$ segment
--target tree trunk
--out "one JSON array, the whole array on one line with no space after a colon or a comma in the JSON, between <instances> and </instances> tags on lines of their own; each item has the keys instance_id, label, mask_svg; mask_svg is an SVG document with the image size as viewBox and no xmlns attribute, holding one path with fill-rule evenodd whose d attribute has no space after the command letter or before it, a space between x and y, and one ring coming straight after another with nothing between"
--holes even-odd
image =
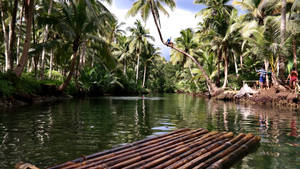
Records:
<instances>
[{"instance_id":1,"label":"tree trunk","mask_svg":"<svg viewBox=\"0 0 300 169\"><path fill-rule=\"evenodd\" d=\"M41 62L41 80L44 80L44 72L45 62L45 58L46 50L44 46L43 48ZM46 42L48 38L48 30L49 32L48 28L49 30L48 26L49 27L47 24L45 30L44 34L44 38L43 42ZM48 15L52 14L51 13L52 8L53 4L53 2L54 1L50 0L49 4Z\"/></svg>"},{"instance_id":2,"label":"tree trunk","mask_svg":"<svg viewBox=\"0 0 300 169\"><path fill-rule=\"evenodd\" d=\"M282 0L281 18L281 26L280 30L281 40L281 46L283 47L285 41L286 27L286 0ZM284 81L285 77L285 63L286 59L284 55L282 54L280 54L279 63L280 61L279 66L279 79L283 81Z\"/></svg>"},{"instance_id":3,"label":"tree trunk","mask_svg":"<svg viewBox=\"0 0 300 169\"><path fill-rule=\"evenodd\" d=\"M49 78L52 78L52 74L53 64L53 59L54 57L53 50L51 50L50 58L50 62L49 65L50 63L49 74Z\"/></svg>"},{"instance_id":4,"label":"tree trunk","mask_svg":"<svg viewBox=\"0 0 300 169\"><path fill-rule=\"evenodd\" d=\"M140 53L138 53L138 58L136 68L136 84L138 82L139 70L139 65L140 57Z\"/></svg>"},{"instance_id":5,"label":"tree trunk","mask_svg":"<svg viewBox=\"0 0 300 169\"><path fill-rule=\"evenodd\" d=\"M240 67L243 68L243 55L240 55Z\"/></svg>"},{"instance_id":6,"label":"tree trunk","mask_svg":"<svg viewBox=\"0 0 300 169\"><path fill-rule=\"evenodd\" d=\"M237 58L235 52L233 52L234 60L235 67L236 77L239 77L237 63Z\"/></svg>"},{"instance_id":7,"label":"tree trunk","mask_svg":"<svg viewBox=\"0 0 300 169\"><path fill-rule=\"evenodd\" d=\"M154 21L158 32L160 37L161 42L165 45L181 53L187 57L188 57L197 65L207 82L211 90L210 95L213 96L217 95L223 91L221 88L221 90L216 87L216 86L211 80L200 64L194 57L183 51L177 48L172 45L165 43L162 37L162 35L159 27L157 21L153 7L152 1L148 1L150 2L150 6Z\"/></svg>"},{"instance_id":8,"label":"tree trunk","mask_svg":"<svg viewBox=\"0 0 300 169\"><path fill-rule=\"evenodd\" d=\"M147 67L145 66L147 66L145 62L144 64L144 72L143 81L142 88L144 88L145 84L146 75L146 71Z\"/></svg>"},{"instance_id":9,"label":"tree trunk","mask_svg":"<svg viewBox=\"0 0 300 169\"><path fill-rule=\"evenodd\" d=\"M269 63L267 59L264 59L265 68L266 72L268 72L268 71ZM266 75L266 84L269 89L269 78L268 73Z\"/></svg>"},{"instance_id":10,"label":"tree trunk","mask_svg":"<svg viewBox=\"0 0 300 169\"><path fill-rule=\"evenodd\" d=\"M221 54L221 49L218 49L217 56L218 56L217 67L217 74L218 72L217 79L217 83L216 81L217 87L220 87L220 66L221 60L222 56L221 58L222 52Z\"/></svg>"},{"instance_id":11,"label":"tree trunk","mask_svg":"<svg viewBox=\"0 0 300 169\"><path fill-rule=\"evenodd\" d=\"M298 69L297 68L297 50L296 46L297 48L296 41L296 35L293 35L292 45L293 51L293 58L294 66L297 72Z\"/></svg>"},{"instance_id":12,"label":"tree trunk","mask_svg":"<svg viewBox=\"0 0 300 169\"><path fill-rule=\"evenodd\" d=\"M79 44L79 38L75 38L77 39L73 42L73 56L71 65L69 73L66 79L63 84L60 85L58 89L60 91L66 90L65 89L69 84L74 73L76 63L77 59L77 55Z\"/></svg>"},{"instance_id":13,"label":"tree trunk","mask_svg":"<svg viewBox=\"0 0 300 169\"><path fill-rule=\"evenodd\" d=\"M19 63L20 48L20 41L22 34L22 28L23 18L24 4L20 12L20 19L19 32L17 42L17 47L16 62L18 66Z\"/></svg>"},{"instance_id":14,"label":"tree trunk","mask_svg":"<svg viewBox=\"0 0 300 169\"><path fill-rule=\"evenodd\" d=\"M34 0L24 0L25 11L26 29L26 35L23 49L21 58L20 59L19 63L15 69L16 70L14 70L17 76L20 77L26 64L28 60L28 51L30 47L31 35L31 30L33 15L33 4Z\"/></svg>"},{"instance_id":15,"label":"tree trunk","mask_svg":"<svg viewBox=\"0 0 300 169\"><path fill-rule=\"evenodd\" d=\"M227 86L228 76L228 60L226 52L226 50L224 50L224 82L222 88L225 88Z\"/></svg>"},{"instance_id":16,"label":"tree trunk","mask_svg":"<svg viewBox=\"0 0 300 169\"><path fill-rule=\"evenodd\" d=\"M18 0L14 0L14 6L12 14L12 19L10 24L9 39L9 47L8 58L7 62L8 60L8 65L9 65L8 69L13 69L13 54L15 42L16 37L15 34L16 22L16 18L18 7Z\"/></svg>"},{"instance_id":17,"label":"tree trunk","mask_svg":"<svg viewBox=\"0 0 300 169\"><path fill-rule=\"evenodd\" d=\"M194 77L194 76L192 72L190 64L189 65L189 70L192 77L193 79ZM196 80L193 80L197 88L198 90L199 88L199 87Z\"/></svg>"},{"instance_id":18,"label":"tree trunk","mask_svg":"<svg viewBox=\"0 0 300 169\"><path fill-rule=\"evenodd\" d=\"M4 10L2 4L2 0L0 0L0 4L1 16L1 20L3 33L4 37L5 53L5 71L9 70L10 68L11 70L10 66L10 62L9 55L10 57L9 51L10 53L9 46L9 38L5 23L4 16Z\"/></svg>"},{"instance_id":19,"label":"tree trunk","mask_svg":"<svg viewBox=\"0 0 300 169\"><path fill-rule=\"evenodd\" d=\"M123 73L125 77L126 75L126 62L124 58L124 62L123 60L124 63L123 64L124 68L123 66Z\"/></svg>"}]
</instances>

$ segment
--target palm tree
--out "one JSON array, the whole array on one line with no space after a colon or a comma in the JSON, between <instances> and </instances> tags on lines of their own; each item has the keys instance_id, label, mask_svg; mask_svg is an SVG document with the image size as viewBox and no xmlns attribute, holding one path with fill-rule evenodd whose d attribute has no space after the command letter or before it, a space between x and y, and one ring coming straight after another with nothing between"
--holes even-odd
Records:
<instances>
[{"instance_id":1,"label":"palm tree","mask_svg":"<svg viewBox=\"0 0 300 169\"><path fill-rule=\"evenodd\" d=\"M198 45L193 37L194 37L194 33L192 29L190 28L188 28L179 32L181 36L175 39L175 45L177 48L182 50L187 53L191 55L193 55L193 50L195 50L198 46ZM173 52L171 56L171 60L173 60L174 57L178 58L182 61L182 65L187 65L191 75L193 79L194 77L191 67L191 63L187 61L182 53L176 51L174 52ZM197 82L194 80L195 85L199 88ZM177 58L176 60L178 60Z\"/></svg>"},{"instance_id":2,"label":"palm tree","mask_svg":"<svg viewBox=\"0 0 300 169\"><path fill-rule=\"evenodd\" d=\"M154 38L149 34L149 30L148 30L144 28L139 20L138 20L134 23L135 27L128 28L131 33L131 37L130 35L129 40L131 41L129 45L130 51L130 53L136 53L137 57L136 72L136 83L138 82L139 72L140 59L141 55L146 48L148 44L148 39L150 39L154 41Z\"/></svg>"},{"instance_id":3,"label":"palm tree","mask_svg":"<svg viewBox=\"0 0 300 169\"><path fill-rule=\"evenodd\" d=\"M14 52L13 51L16 37L15 35L16 23L16 19L18 7L18 0L16 0L9 2L4 2L2 5L2 0L0 2L0 8L1 12L0 12L2 27L3 34L4 36L5 56L5 70L7 71L13 69L13 56ZM10 19L9 25L7 30L7 25L5 24L7 19ZM4 12L7 11L13 11L9 14ZM5 10L5 8L11 8L11 10ZM9 16L10 14L10 17L6 18L7 14Z\"/></svg>"},{"instance_id":4,"label":"palm tree","mask_svg":"<svg viewBox=\"0 0 300 169\"><path fill-rule=\"evenodd\" d=\"M31 31L32 25L33 16L34 0L24 0L25 15L26 27L26 34L25 38L24 45L21 58L20 57L19 63L15 69L14 70L15 74L19 77L20 77L26 64L28 60L28 51L30 47L31 38L31 34L32 30Z\"/></svg>"},{"instance_id":5,"label":"palm tree","mask_svg":"<svg viewBox=\"0 0 300 169\"><path fill-rule=\"evenodd\" d=\"M118 61L123 63L123 75L125 75L126 77L127 67L127 63L129 59L130 55L131 57L129 50L129 46L130 42L126 36L116 36L117 42L114 46L112 50L113 55L118 59Z\"/></svg>"},{"instance_id":6,"label":"palm tree","mask_svg":"<svg viewBox=\"0 0 300 169\"><path fill-rule=\"evenodd\" d=\"M98 38L98 36L93 36L98 34L103 35L105 34L102 29L101 25L105 25L104 22L113 20L113 16L111 14L100 2L81 0L73 0L69 1L61 1L59 2L61 12L51 15L50 18L56 23L52 23L57 31L62 33L64 37L69 41L71 41L73 55L72 56L71 64L69 69L69 73L64 83L59 86L59 90L63 91L67 86L69 84L75 70L75 66L78 59L78 50L82 42L84 42L88 39L93 39L98 42L106 43L102 38Z\"/></svg>"},{"instance_id":7,"label":"palm tree","mask_svg":"<svg viewBox=\"0 0 300 169\"><path fill-rule=\"evenodd\" d=\"M44 46L43 48L41 62L41 78L43 81L44 77L44 73L45 61L46 50ZM49 25L46 25L44 34L44 38L43 40L45 43L48 39ZM51 13L51 12L53 5L53 0L50 0L49 5L49 7L47 13L49 16Z\"/></svg>"},{"instance_id":8,"label":"palm tree","mask_svg":"<svg viewBox=\"0 0 300 169\"><path fill-rule=\"evenodd\" d=\"M278 4L279 0L234 0L233 3L233 5L237 5L248 11L248 13L244 14L250 19L254 19L260 24L258 25L263 25L264 21L264 19L268 16L274 15L278 15L278 8L279 8Z\"/></svg>"},{"instance_id":9,"label":"palm tree","mask_svg":"<svg viewBox=\"0 0 300 169\"><path fill-rule=\"evenodd\" d=\"M210 89L210 94L213 96L218 94L221 92L211 80L208 76L199 62L191 55L179 49L172 45L170 45L163 40L162 34L160 30L160 18L159 11L163 12L164 14L168 15L167 11L165 9L161 3L162 2L166 5L173 9L176 5L174 0L137 0L133 5L131 9L128 11L127 15L130 16L135 16L139 11L141 14L142 18L146 21L149 16L150 12L151 12L161 41L163 44L175 50L192 59L193 62L198 66L206 80L208 85L211 90Z\"/></svg>"},{"instance_id":10,"label":"palm tree","mask_svg":"<svg viewBox=\"0 0 300 169\"><path fill-rule=\"evenodd\" d=\"M144 64L144 74L143 79L142 88L144 88L146 80L147 65L157 58L160 57L161 54L159 50L160 50L159 48L155 48L154 45L149 43L147 46L147 49L142 58L143 58Z\"/></svg>"}]
</instances>

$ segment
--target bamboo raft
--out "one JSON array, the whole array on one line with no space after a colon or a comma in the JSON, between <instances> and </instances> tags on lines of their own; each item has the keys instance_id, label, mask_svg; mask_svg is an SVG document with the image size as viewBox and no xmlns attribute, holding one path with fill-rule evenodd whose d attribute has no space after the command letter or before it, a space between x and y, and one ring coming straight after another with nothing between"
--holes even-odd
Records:
<instances>
[{"instance_id":1,"label":"bamboo raft","mask_svg":"<svg viewBox=\"0 0 300 169\"><path fill-rule=\"evenodd\" d=\"M259 143L260 137L249 134L244 134L242 133L235 136L232 132L220 132L214 131L210 132L205 129L197 129L193 130L187 129L180 129L164 135L159 136L142 140L119 147L76 159L50 168L48 169L95 169L106 168L115 169L122 168L126 169L139 168L153 168L160 169L164 168L171 169L178 169L192 168L197 169L202 168L217 169L226 167L247 154L248 151Z\"/></svg>"}]
</instances>

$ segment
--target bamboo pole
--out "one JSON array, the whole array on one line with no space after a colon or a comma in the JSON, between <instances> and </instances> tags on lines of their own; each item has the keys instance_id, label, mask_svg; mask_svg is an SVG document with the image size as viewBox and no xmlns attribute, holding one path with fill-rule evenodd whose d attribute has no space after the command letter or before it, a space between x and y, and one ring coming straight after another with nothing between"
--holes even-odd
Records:
<instances>
[{"instance_id":1,"label":"bamboo pole","mask_svg":"<svg viewBox=\"0 0 300 169\"><path fill-rule=\"evenodd\" d=\"M167 154L165 156L161 155L154 156L151 160L151 158L147 161L146 161L144 165L138 168L150 168L156 166L155 168L158 168L157 165L160 164L165 161L171 159L171 158L176 159L179 155L192 150L194 152L204 147L201 145L206 142L204 141L216 137L210 137L203 140L201 140L199 139L193 142L188 145L177 150L173 152L167 152ZM216 136L221 140L227 138L229 138L233 136L233 133L227 133L229 134L221 133L216 133L216 135L212 135L212 136Z\"/></svg>"},{"instance_id":2,"label":"bamboo pole","mask_svg":"<svg viewBox=\"0 0 300 169\"><path fill-rule=\"evenodd\" d=\"M193 141L189 142L186 144L179 146L178 146L173 149L166 151L163 152L155 155L151 157L146 159L133 164L125 167L124 169L129 168L127 169L134 168L135 168L139 166L147 164L152 161L157 160L161 157L168 156L172 154L177 151L184 151L185 148L189 147L198 142L199 142L199 140L207 138L207 136L212 135L218 135L218 132L210 132Z\"/></svg>"},{"instance_id":3,"label":"bamboo pole","mask_svg":"<svg viewBox=\"0 0 300 169\"><path fill-rule=\"evenodd\" d=\"M210 166L209 165L208 169L221 169L228 164L232 162L233 162L234 159L240 158L242 154L247 153L250 148L258 144L261 138L259 136L255 136L243 145L232 152L223 158L214 163Z\"/></svg>"},{"instance_id":4,"label":"bamboo pole","mask_svg":"<svg viewBox=\"0 0 300 169\"><path fill-rule=\"evenodd\" d=\"M194 153L193 153L185 158L182 159L178 161L170 166L166 167L168 169L176 169L192 160L197 157L216 148L217 147L221 146L223 144L227 141L229 140L227 139L223 140L221 140L212 144L210 144L206 147L202 148L201 150Z\"/></svg>"},{"instance_id":5,"label":"bamboo pole","mask_svg":"<svg viewBox=\"0 0 300 169\"><path fill-rule=\"evenodd\" d=\"M180 133L190 131L190 129L186 128L182 128L184 129L179 129L166 134L154 137L148 138L132 143L124 145L125 146L118 147L108 150L97 153L83 157L78 158L74 160L63 163L64 164L57 165L53 167L47 168L50 169L56 169L64 167L75 163L84 161L84 160L93 158L97 157L111 153L121 150L131 147L153 140L158 140L171 135Z\"/></svg>"},{"instance_id":6,"label":"bamboo pole","mask_svg":"<svg viewBox=\"0 0 300 169\"><path fill-rule=\"evenodd\" d=\"M92 167L96 166L96 168L99 167L105 168L107 167L114 168L118 168L131 164L135 162L149 157L154 155L181 145L196 139L200 136L208 132L207 130L201 130L197 132L189 134L183 137L174 139L172 141L156 146L151 146L145 147L144 146L143 151L132 151L129 153L121 154L105 160L97 161L93 163L86 165L84 167L80 167L77 169L83 169L88 167ZM110 167L113 166L115 167Z\"/></svg>"},{"instance_id":7,"label":"bamboo pole","mask_svg":"<svg viewBox=\"0 0 300 169\"><path fill-rule=\"evenodd\" d=\"M56 169L66 167L75 167L73 166L69 166L72 165L82 162L86 160L95 159L93 158L101 157L114 153L123 151L127 149L136 147L144 145L150 143L158 143L161 141L169 139L175 137L175 138L181 135L183 135L187 133L187 132L191 132L191 130L186 128L182 129L176 130L167 134L155 137L149 138L144 139L133 143L128 144L123 146L97 153L85 157L81 157L76 159L72 161L67 162L60 165L58 165L47 169Z\"/></svg>"},{"instance_id":8,"label":"bamboo pole","mask_svg":"<svg viewBox=\"0 0 300 169\"><path fill-rule=\"evenodd\" d=\"M207 160L201 163L192 169L197 169L206 168L211 164L218 160L237 149L243 145L245 143L250 140L254 137L254 135L250 133L251 134L248 134L240 140L231 146L224 150L220 152L211 158L210 158Z\"/></svg>"},{"instance_id":9,"label":"bamboo pole","mask_svg":"<svg viewBox=\"0 0 300 169\"><path fill-rule=\"evenodd\" d=\"M210 149L210 150L206 152L201 154L201 155L197 157L180 167L179 168L179 169L183 169L190 168L198 164L202 161L207 159L217 153L230 146L245 136L245 134L239 134L239 135L228 141L221 145L216 147L217 148Z\"/></svg>"},{"instance_id":10,"label":"bamboo pole","mask_svg":"<svg viewBox=\"0 0 300 169\"><path fill-rule=\"evenodd\" d=\"M162 169L172 165L173 164L182 159L192 154L193 153L198 151L218 141L223 140L228 138L233 137L233 133L232 132L228 133L221 133L214 135L213 135L210 137L208 137L198 142L199 146L194 147L190 150L184 153L180 154L180 155L169 160L155 167L157 169Z\"/></svg>"}]
</instances>

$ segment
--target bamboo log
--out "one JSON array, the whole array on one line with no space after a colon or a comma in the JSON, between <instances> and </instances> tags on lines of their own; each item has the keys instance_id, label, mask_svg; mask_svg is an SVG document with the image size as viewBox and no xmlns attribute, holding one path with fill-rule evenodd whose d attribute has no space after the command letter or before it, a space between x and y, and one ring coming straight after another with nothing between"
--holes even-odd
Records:
<instances>
[{"instance_id":1,"label":"bamboo log","mask_svg":"<svg viewBox=\"0 0 300 169\"><path fill-rule=\"evenodd\" d=\"M114 168L119 168L124 166L129 165L137 161L148 158L149 157L167 150L172 149L178 146L186 144L191 141L196 139L200 136L208 132L207 130L200 130L199 132L193 133L166 143L158 146L151 146L145 147L145 150L140 152L134 152L129 154L123 155L125 154L108 159L104 161L99 161L83 167L83 168L79 168L77 169L82 169L87 167L91 167L93 166L105 168L107 167Z\"/></svg>"},{"instance_id":2,"label":"bamboo log","mask_svg":"<svg viewBox=\"0 0 300 169\"><path fill-rule=\"evenodd\" d=\"M193 167L198 164L202 161L207 159L217 153L230 146L245 136L245 134L239 134L239 135L228 141L224 144L213 149L210 149L213 151L208 151L195 158L187 163L180 167L178 168L180 169L184 169Z\"/></svg>"},{"instance_id":3,"label":"bamboo log","mask_svg":"<svg viewBox=\"0 0 300 169\"><path fill-rule=\"evenodd\" d=\"M154 140L158 140L168 136L170 136L174 134L183 133L191 130L187 128L182 128L184 129L179 129L166 134L154 137L148 138L132 143L130 143L120 147L118 147L108 150L93 154L83 157L78 158L74 160L66 162L62 164L47 168L50 169L58 169L69 165L72 164L76 163L81 162L87 159L90 159L101 156L111 153L115 152L131 147L147 142Z\"/></svg>"},{"instance_id":4,"label":"bamboo log","mask_svg":"<svg viewBox=\"0 0 300 169\"><path fill-rule=\"evenodd\" d=\"M230 138L234 135L233 134L232 132L228 133L222 133L214 135L213 135L210 137L208 137L198 142L199 146L193 147L192 149L173 158L155 167L157 169L162 169L172 165L174 163L190 155L195 152L216 142L222 140L229 138Z\"/></svg>"},{"instance_id":5,"label":"bamboo log","mask_svg":"<svg viewBox=\"0 0 300 169\"><path fill-rule=\"evenodd\" d=\"M180 133L173 135L169 135L165 137L161 138L157 140L156 139L145 142L141 144L138 144L134 146L131 146L125 149L122 149L122 150L110 153L101 156L95 157L97 158L92 158L88 160L64 167L63 169L69 169L78 167L92 163L96 161L104 160L109 159L114 157L118 157L122 154L126 155L126 153L129 154L131 154L134 150L135 152L142 151L150 145L152 146L156 146L160 144L164 144L175 139L183 137L190 134L190 133L194 133L198 131L202 131L204 129L196 129L198 130L194 130ZM82 163L84 162L84 164Z\"/></svg>"},{"instance_id":6,"label":"bamboo log","mask_svg":"<svg viewBox=\"0 0 300 169\"><path fill-rule=\"evenodd\" d=\"M178 161L170 166L166 167L168 169L176 169L190 161L199 156L201 156L201 155L214 149L217 147L221 146L223 144L227 141L229 140L224 139L226 140L221 140L210 145L202 149L201 150L194 153L185 158L184 158L179 161Z\"/></svg>"},{"instance_id":7,"label":"bamboo log","mask_svg":"<svg viewBox=\"0 0 300 169\"><path fill-rule=\"evenodd\" d=\"M163 157L165 157L170 158L172 154L173 154L179 151L179 152L183 152L185 151L184 149L191 147L197 143L199 143L200 140L207 138L207 136L211 136L218 135L218 132L210 132L200 137L200 138L190 142L188 144L175 147L175 148L155 155L151 157L146 159L133 164L125 167L124 169L129 168L127 169L134 168L135 168L142 165L148 164L149 162L156 161ZM142 166L141 168L143 168Z\"/></svg>"},{"instance_id":8,"label":"bamboo log","mask_svg":"<svg viewBox=\"0 0 300 169\"><path fill-rule=\"evenodd\" d=\"M177 156L191 150L194 150L194 153L197 149L201 149L202 145L205 142L202 140L197 139L199 140L195 141L189 145L181 148L178 150L172 153L171 152L169 153L165 156L158 156L152 159L151 158L151 163L150 161L144 165L139 168L150 168L154 166L156 166L161 163L169 159L174 158L176 159ZM223 139L231 137L234 135L232 133L224 134L225 133L221 133L216 135L220 136L218 137Z\"/></svg>"},{"instance_id":9,"label":"bamboo log","mask_svg":"<svg viewBox=\"0 0 300 169\"><path fill-rule=\"evenodd\" d=\"M207 160L194 167L193 169L197 169L206 168L213 163L218 160L237 149L243 145L245 143L250 140L254 137L254 135L250 133L251 134L248 134L240 140L231 146L220 152L211 158L210 158Z\"/></svg>"},{"instance_id":10,"label":"bamboo log","mask_svg":"<svg viewBox=\"0 0 300 169\"><path fill-rule=\"evenodd\" d=\"M214 163L210 166L209 165L208 169L221 169L228 164L232 162L233 162L234 159L240 158L242 154L247 153L250 148L258 144L260 140L260 138L259 136L255 136L243 145L232 152L223 158Z\"/></svg>"}]
</instances>

